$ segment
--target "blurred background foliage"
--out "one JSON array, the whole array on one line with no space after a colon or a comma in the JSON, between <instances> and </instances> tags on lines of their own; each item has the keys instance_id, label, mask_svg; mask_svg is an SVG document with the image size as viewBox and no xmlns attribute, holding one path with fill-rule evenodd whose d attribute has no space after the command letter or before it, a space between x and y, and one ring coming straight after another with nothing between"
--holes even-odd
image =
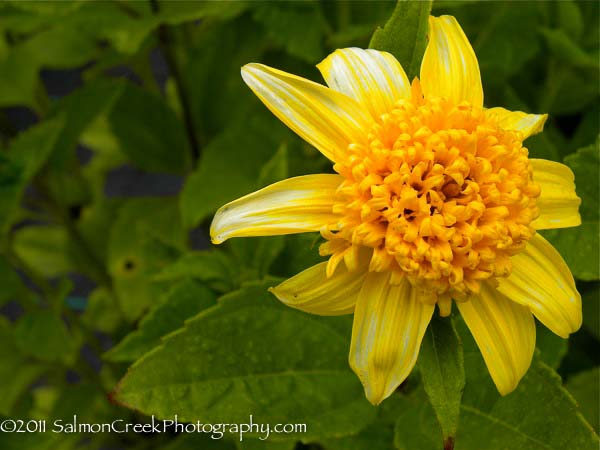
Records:
<instances>
[{"instance_id":1,"label":"blurred background foliage","mask_svg":"<svg viewBox=\"0 0 600 450\"><path fill-rule=\"evenodd\" d=\"M242 442L199 435L71 434L0 434L2 449L273 449L441 449L442 437L436 416L420 384L418 371L389 399L376 409L366 402L360 384L347 365L351 317L319 318L280 306L265 289L278 279L294 274L319 260L315 235L233 240L218 249L209 249L207 227L217 206L284 177L331 170L327 161L272 116L243 84L238 70L247 62L260 62L320 81L315 65L336 47L367 47L372 33L390 17L395 3L374 1L238 2L150 1L4 2L0 2L0 256L0 414L4 417L54 420L78 415L80 422L148 421L148 415L206 422L246 422L250 413L257 422L308 424L308 433L272 436L268 443L249 438ZM526 141L532 156L566 162L575 172L583 220L582 227L545 233L569 263L584 298L584 327L567 342L539 327L538 351L531 369L515 393L500 399L469 336L460 327L467 380L456 441L456 449L597 449L599 382L598 194L599 72L599 2L437 2L433 3L433 15L455 14L479 57L487 105L551 115L544 132Z\"/></svg>"}]
</instances>

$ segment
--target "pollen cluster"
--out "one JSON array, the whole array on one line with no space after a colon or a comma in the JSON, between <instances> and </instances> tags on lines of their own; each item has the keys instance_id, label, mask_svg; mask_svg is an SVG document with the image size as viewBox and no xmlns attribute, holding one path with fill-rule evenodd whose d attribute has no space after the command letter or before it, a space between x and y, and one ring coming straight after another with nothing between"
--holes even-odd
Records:
<instances>
[{"instance_id":1,"label":"pollen cluster","mask_svg":"<svg viewBox=\"0 0 600 450\"><path fill-rule=\"evenodd\" d=\"M326 241L320 248L321 255L329 255L328 274L332 273L342 259L350 270L358 266L362 249L371 249L369 271L391 271L391 283L398 283L404 276L419 290L422 301L448 303L450 298L460 300L479 290L482 280L508 276L511 271L511 256L519 252L536 231L529 225L538 215L536 200L540 192L539 186L533 183L527 149L522 144L523 136L518 132L501 129L497 119L481 108L466 103L454 104L446 98L423 98L419 85L415 79L411 98L398 101L390 112L381 116L370 128L366 142L350 144L346 153L337 159L334 169L345 179L337 191L334 212L341 218L321 232Z\"/></svg>"}]
</instances>

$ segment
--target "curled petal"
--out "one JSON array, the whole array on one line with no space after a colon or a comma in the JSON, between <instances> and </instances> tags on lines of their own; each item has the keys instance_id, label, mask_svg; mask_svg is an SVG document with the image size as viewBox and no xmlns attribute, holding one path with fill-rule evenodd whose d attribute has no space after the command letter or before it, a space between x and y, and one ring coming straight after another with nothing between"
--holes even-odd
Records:
<instances>
[{"instance_id":1,"label":"curled petal","mask_svg":"<svg viewBox=\"0 0 600 450\"><path fill-rule=\"evenodd\" d=\"M382 115L389 112L398 99L410 97L410 83L400 63L389 53L371 49L348 48L336 50L317 66L330 88L343 93L359 102L370 114L376 121Z\"/></svg>"},{"instance_id":2,"label":"curled petal","mask_svg":"<svg viewBox=\"0 0 600 450\"><path fill-rule=\"evenodd\" d=\"M504 108L498 107L486 109L488 115L495 116L498 120L500 127L507 130L512 130L521 132L525 139L532 135L536 134L542 131L548 116L547 114L529 114L519 111L510 111Z\"/></svg>"},{"instance_id":3,"label":"curled petal","mask_svg":"<svg viewBox=\"0 0 600 450\"><path fill-rule=\"evenodd\" d=\"M541 236L537 233L527 244L522 252L512 257L513 270L509 278L498 278L499 284L498 290L512 300L526 307L547 327L556 334L564 338L580 328L582 321L582 310L581 297L576 288L574 280L568 267L556 249Z\"/></svg>"},{"instance_id":4,"label":"curled petal","mask_svg":"<svg viewBox=\"0 0 600 450\"><path fill-rule=\"evenodd\" d=\"M368 266L368 258L364 259L356 270L350 272L343 263L338 265L334 273L329 278L326 273L327 262L322 262L307 269L270 290L279 300L289 306L309 313L321 315L340 315L352 313L360 290L366 275L366 270Z\"/></svg>"},{"instance_id":5,"label":"curled petal","mask_svg":"<svg viewBox=\"0 0 600 450\"><path fill-rule=\"evenodd\" d=\"M420 81L425 97L446 97L458 104L464 101L468 101L474 106L483 107L483 92L478 62L472 47L459 24L453 16L442 16L429 18L429 42L424 54L420 74Z\"/></svg>"},{"instance_id":6,"label":"curled petal","mask_svg":"<svg viewBox=\"0 0 600 450\"><path fill-rule=\"evenodd\" d=\"M389 285L389 273L369 272L359 294L355 310L349 361L351 366L363 384L367 398L372 404L378 404L392 393L407 377L415 364L423 337L434 310L434 305L419 302L415 291L405 277L399 285Z\"/></svg>"},{"instance_id":7,"label":"curled petal","mask_svg":"<svg viewBox=\"0 0 600 450\"><path fill-rule=\"evenodd\" d=\"M242 67L242 77L246 83L269 109L282 121L300 136L324 154L329 159L335 161L335 154L340 151L344 151L350 143L362 143L371 120L368 115L355 100L343 94L303 78L264 65L252 63Z\"/></svg>"},{"instance_id":8,"label":"curled petal","mask_svg":"<svg viewBox=\"0 0 600 450\"><path fill-rule=\"evenodd\" d=\"M218 210L214 217L210 230L212 243L219 244L232 237L265 236L307 232L320 230L324 225L334 222L339 218L332 211L335 192L342 180L341 176L333 174L316 174L296 177L280 181L225 205Z\"/></svg>"},{"instance_id":9,"label":"curled petal","mask_svg":"<svg viewBox=\"0 0 600 450\"><path fill-rule=\"evenodd\" d=\"M541 159L530 159L533 171L533 180L540 185L541 191L537 203L540 213L539 217L531 225L537 229L548 229L578 226L582 223L578 210L582 200L576 194L573 172L564 164Z\"/></svg>"},{"instance_id":10,"label":"curled petal","mask_svg":"<svg viewBox=\"0 0 600 450\"><path fill-rule=\"evenodd\" d=\"M512 301L492 287L484 283L481 288L480 294L472 296L469 301L458 302L457 305L480 350L492 378L499 392L504 395L513 391L529 368L535 347L535 324L531 312L526 308Z\"/></svg>"}]
</instances>

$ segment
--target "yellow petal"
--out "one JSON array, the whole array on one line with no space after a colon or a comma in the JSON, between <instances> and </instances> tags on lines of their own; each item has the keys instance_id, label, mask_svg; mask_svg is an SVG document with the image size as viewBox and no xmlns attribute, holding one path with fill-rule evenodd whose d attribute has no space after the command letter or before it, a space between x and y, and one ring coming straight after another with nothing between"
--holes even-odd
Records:
<instances>
[{"instance_id":1,"label":"yellow petal","mask_svg":"<svg viewBox=\"0 0 600 450\"><path fill-rule=\"evenodd\" d=\"M468 100L473 106L483 107L483 92L478 62L475 54L467 38L455 18L451 16L429 17L429 42L423 57L420 74L420 81L425 97L446 97L457 103Z\"/></svg>"},{"instance_id":2,"label":"yellow petal","mask_svg":"<svg viewBox=\"0 0 600 450\"><path fill-rule=\"evenodd\" d=\"M410 83L400 63L389 53L371 49L367 50L356 48L337 49L317 66L329 87L354 99L367 109L373 118L377 120L381 115L389 112L398 99L410 97Z\"/></svg>"},{"instance_id":3,"label":"yellow petal","mask_svg":"<svg viewBox=\"0 0 600 450\"><path fill-rule=\"evenodd\" d=\"M320 263L305 270L270 290L279 300L289 306L309 313L321 315L339 315L348 314L353 312L358 295L367 272L369 258L362 258L360 265L353 271L348 271L344 264L339 264L331 277L326 276L327 261Z\"/></svg>"},{"instance_id":4,"label":"yellow petal","mask_svg":"<svg viewBox=\"0 0 600 450\"><path fill-rule=\"evenodd\" d=\"M531 159L533 174L533 180L541 186L540 196L537 201L540 215L531 225L537 229L547 229L571 227L581 225L581 219L578 211L581 200L576 194L573 173L565 164L540 159Z\"/></svg>"},{"instance_id":5,"label":"yellow petal","mask_svg":"<svg viewBox=\"0 0 600 450\"><path fill-rule=\"evenodd\" d=\"M315 147L331 160L335 160L335 154L340 151L345 151L349 143L363 143L371 120L368 115L356 101L343 94L303 78L259 64L248 64L242 68L242 77L246 83L269 109L284 123L309 143Z\"/></svg>"},{"instance_id":6,"label":"yellow petal","mask_svg":"<svg viewBox=\"0 0 600 450\"><path fill-rule=\"evenodd\" d=\"M333 174L316 174L296 177L280 181L225 205L218 210L213 219L210 230L212 243L219 244L232 237L276 235L317 231L327 224L336 221L338 217L332 213L335 192L342 180L341 176Z\"/></svg>"},{"instance_id":7,"label":"yellow petal","mask_svg":"<svg viewBox=\"0 0 600 450\"><path fill-rule=\"evenodd\" d=\"M499 107L495 107L486 110L488 114L494 116L498 119L500 127L507 130L521 131L525 139L530 136L541 132L548 117L548 114L530 114L520 111L510 111L504 108Z\"/></svg>"},{"instance_id":8,"label":"yellow petal","mask_svg":"<svg viewBox=\"0 0 600 450\"><path fill-rule=\"evenodd\" d=\"M364 387L367 398L372 404L378 404L387 397L406 379L416 362L422 339L434 311L434 305L426 304L419 301L409 282L404 278L401 285L389 285L389 273L369 272L359 294L355 310L349 361L352 368L359 377Z\"/></svg>"},{"instance_id":9,"label":"yellow petal","mask_svg":"<svg viewBox=\"0 0 600 450\"><path fill-rule=\"evenodd\" d=\"M541 236L537 233L527 244L522 252L512 257L513 270L509 278L498 278L499 284L498 290L512 300L526 307L547 327L556 334L564 338L580 328L582 321L582 307L580 294L577 292L574 280L568 267L556 249Z\"/></svg>"},{"instance_id":10,"label":"yellow petal","mask_svg":"<svg viewBox=\"0 0 600 450\"><path fill-rule=\"evenodd\" d=\"M529 367L535 347L535 324L531 312L526 308L512 301L484 282L481 288L480 294L472 296L470 301L456 303L481 352L491 376L499 392L504 395L513 391Z\"/></svg>"}]
</instances>

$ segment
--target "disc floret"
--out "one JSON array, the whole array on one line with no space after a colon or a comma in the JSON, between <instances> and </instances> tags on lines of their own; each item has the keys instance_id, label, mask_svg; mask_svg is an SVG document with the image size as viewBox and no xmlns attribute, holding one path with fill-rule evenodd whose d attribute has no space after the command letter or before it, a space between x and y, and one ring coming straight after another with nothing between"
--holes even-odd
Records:
<instances>
[{"instance_id":1,"label":"disc floret","mask_svg":"<svg viewBox=\"0 0 600 450\"><path fill-rule=\"evenodd\" d=\"M350 144L344 157L339 158L333 168L345 178L337 192L334 212L342 216L338 222L330 224L321 234L329 241L321 245L321 254L330 255L328 272L333 273L338 263L344 260L349 269L357 266L361 247L372 249L369 270L377 272L391 271L391 283L397 283L405 276L421 293L422 301L435 302L453 297L459 300L479 291L481 281L511 274L511 256L519 252L536 231L530 224L539 214L535 203L541 189L532 180L532 171L521 132L502 129L494 116L466 101L456 105L444 97L424 98L415 79L411 98L399 100L390 112L381 116L371 127L364 142Z\"/></svg>"}]
</instances>

